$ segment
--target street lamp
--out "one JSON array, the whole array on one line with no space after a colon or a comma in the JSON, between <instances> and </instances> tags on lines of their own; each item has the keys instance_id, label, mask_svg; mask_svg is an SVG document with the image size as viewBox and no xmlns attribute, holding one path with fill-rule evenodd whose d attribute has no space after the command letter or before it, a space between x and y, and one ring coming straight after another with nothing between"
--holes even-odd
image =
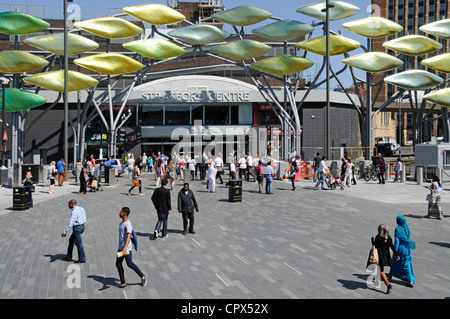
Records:
<instances>
[{"instance_id":1,"label":"street lamp","mask_svg":"<svg viewBox=\"0 0 450 319\"><path fill-rule=\"evenodd\" d=\"M64 161L68 164L68 128L69 122L68 115L69 111L68 102L68 53L67 55L68 49L68 28L67 23L68 25L67 2L73 2L73 0L64 0L64 134Z\"/></svg>"},{"instance_id":2,"label":"street lamp","mask_svg":"<svg viewBox=\"0 0 450 319\"><path fill-rule=\"evenodd\" d=\"M326 0L326 7L320 11L326 13L325 27L326 39L326 153L329 159L332 155L330 154L331 150L330 146L331 138L330 119L331 115L330 114L330 54L329 31L330 33L329 26L330 22L329 15L329 10L335 6L329 3L329 0Z\"/></svg>"},{"instance_id":3,"label":"street lamp","mask_svg":"<svg viewBox=\"0 0 450 319\"><path fill-rule=\"evenodd\" d=\"M4 161L4 157L6 150L4 143L5 145L5 140L3 139L5 132L5 126L6 128L5 122L5 118L6 98L6 94L5 90L7 85L9 84L10 80L4 77L0 77L0 81L2 85L2 128L1 132L2 136L1 150L2 154L2 167L6 166L5 165Z\"/></svg>"}]
</instances>

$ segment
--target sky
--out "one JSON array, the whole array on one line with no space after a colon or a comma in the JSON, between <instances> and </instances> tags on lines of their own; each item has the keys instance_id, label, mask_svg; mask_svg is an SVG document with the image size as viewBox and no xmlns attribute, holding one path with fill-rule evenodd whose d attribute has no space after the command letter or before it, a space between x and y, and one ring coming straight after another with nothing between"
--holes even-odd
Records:
<instances>
[{"instance_id":1,"label":"sky","mask_svg":"<svg viewBox=\"0 0 450 319\"><path fill-rule=\"evenodd\" d=\"M285 19L292 19L307 23L313 23L313 18L307 16L296 12L296 9L309 4L321 2L320 0L237 0L223 0L224 7L228 10L238 6L247 5L258 7L266 10L272 13L274 17ZM79 6L81 20L102 17L97 13L102 11L94 8L122 8L128 6L132 6L146 4L160 4L167 5L167 0L98 0L94 1L90 0L75 0L71 3ZM341 27L342 23L370 16L371 8L371 0L345 0L345 2L355 5L361 9L360 13L348 18L336 21L332 21L330 25L331 30L338 32L342 32L342 35L349 37L366 46L366 39L351 32L347 31ZM64 0L0 0L0 11L4 11L9 10L7 5L21 6L23 5L38 6L46 6L45 11L55 15L61 14L63 4ZM322 61L322 57L309 53L308 58L315 62L316 68L320 66ZM345 86L350 86L352 82L349 76L341 78ZM312 68L303 75L307 78L313 77L315 69ZM331 59L332 66L337 63L344 56L340 56ZM312 37L317 37L323 34L321 29L317 28ZM351 55L356 54L363 53L362 48L350 53ZM248 33L259 25L246 27ZM334 68L335 71L339 70L343 64ZM180 1L181 2L197 2L196 0ZM265 23L273 22L273 20L266 20ZM332 83L333 87L337 86L337 83ZM20 12L26 9L19 9ZM363 74L357 74L359 77Z\"/></svg>"}]
</instances>

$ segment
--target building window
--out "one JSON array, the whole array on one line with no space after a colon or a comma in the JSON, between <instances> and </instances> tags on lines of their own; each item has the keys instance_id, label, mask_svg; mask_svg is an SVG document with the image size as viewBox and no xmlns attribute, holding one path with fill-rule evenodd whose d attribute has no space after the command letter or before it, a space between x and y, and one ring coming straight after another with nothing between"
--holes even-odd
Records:
<instances>
[{"instance_id":1,"label":"building window","mask_svg":"<svg viewBox=\"0 0 450 319\"><path fill-rule=\"evenodd\" d=\"M186 125L184 126L190 125L190 116L191 114L190 109L190 105L165 105L165 125Z\"/></svg>"},{"instance_id":2,"label":"building window","mask_svg":"<svg viewBox=\"0 0 450 319\"><path fill-rule=\"evenodd\" d=\"M206 125L228 125L230 122L230 107L228 106L221 106L209 105L205 107L205 119Z\"/></svg>"},{"instance_id":3,"label":"building window","mask_svg":"<svg viewBox=\"0 0 450 319\"><path fill-rule=\"evenodd\" d=\"M142 125L163 125L164 123L164 106L162 105L143 105L139 113L139 123Z\"/></svg>"}]
</instances>

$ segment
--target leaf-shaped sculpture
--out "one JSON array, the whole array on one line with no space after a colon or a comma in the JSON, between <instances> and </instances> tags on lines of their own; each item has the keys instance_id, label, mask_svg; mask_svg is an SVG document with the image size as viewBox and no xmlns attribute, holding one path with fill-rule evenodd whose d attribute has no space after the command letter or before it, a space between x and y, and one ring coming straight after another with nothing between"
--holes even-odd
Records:
<instances>
[{"instance_id":1,"label":"leaf-shaped sculpture","mask_svg":"<svg viewBox=\"0 0 450 319\"><path fill-rule=\"evenodd\" d=\"M17 74L34 70L39 69L47 65L50 63L46 60L30 53L21 51L11 50L5 51L0 51L0 72L5 73L10 73Z\"/></svg>"},{"instance_id":2,"label":"leaf-shaped sculpture","mask_svg":"<svg viewBox=\"0 0 450 319\"><path fill-rule=\"evenodd\" d=\"M341 61L345 64L362 70L371 73L386 72L397 68L403 65L403 61L397 58L392 56L385 53L377 52L369 52L349 57Z\"/></svg>"},{"instance_id":3,"label":"leaf-shaped sculpture","mask_svg":"<svg viewBox=\"0 0 450 319\"><path fill-rule=\"evenodd\" d=\"M75 64L96 72L108 75L117 75L122 74L133 73L143 68L143 64L133 59L121 54L113 53L102 53L94 55L85 57L73 60Z\"/></svg>"},{"instance_id":4,"label":"leaf-shaped sculpture","mask_svg":"<svg viewBox=\"0 0 450 319\"><path fill-rule=\"evenodd\" d=\"M251 6L239 6L228 10L222 11L214 14L210 17L214 20L216 20L236 26L246 26L258 23L267 19L271 17L272 13L266 10L257 7Z\"/></svg>"},{"instance_id":5,"label":"leaf-shaped sculpture","mask_svg":"<svg viewBox=\"0 0 450 319\"><path fill-rule=\"evenodd\" d=\"M11 35L16 35L27 34L42 31L50 27L49 23L40 19L24 13L18 12L0 12L0 33Z\"/></svg>"},{"instance_id":6,"label":"leaf-shaped sculpture","mask_svg":"<svg viewBox=\"0 0 450 319\"><path fill-rule=\"evenodd\" d=\"M245 60L250 59L266 54L272 50L271 46L252 40L237 40L225 44L216 46L211 48L210 52L232 59L241 60Z\"/></svg>"},{"instance_id":7,"label":"leaf-shaped sculpture","mask_svg":"<svg viewBox=\"0 0 450 319\"><path fill-rule=\"evenodd\" d=\"M48 34L25 39L24 42L25 43L39 49L60 55L64 55L64 33L60 32L61 33ZM74 55L79 54L84 52L94 50L99 47L98 43L85 37L72 33L68 33L68 55Z\"/></svg>"},{"instance_id":8,"label":"leaf-shaped sculpture","mask_svg":"<svg viewBox=\"0 0 450 319\"><path fill-rule=\"evenodd\" d=\"M442 78L431 73L426 71L420 70L409 70L403 72L392 75L385 78L385 82L394 85L398 86L406 90L413 90L411 91L420 90L425 90L434 87L444 82Z\"/></svg>"},{"instance_id":9,"label":"leaf-shaped sculpture","mask_svg":"<svg viewBox=\"0 0 450 319\"><path fill-rule=\"evenodd\" d=\"M58 92L64 92L64 70L59 70L57 71L53 71L32 75L24 78L25 82L50 90ZM96 86L99 82L95 79L79 72L68 70L68 92L78 91L90 88Z\"/></svg>"},{"instance_id":10,"label":"leaf-shaped sculpture","mask_svg":"<svg viewBox=\"0 0 450 319\"><path fill-rule=\"evenodd\" d=\"M442 44L427 37L419 35L408 35L410 36L405 36L385 42L383 46L387 48L401 53L405 55L412 56L416 56L423 55L434 52L442 48Z\"/></svg>"},{"instance_id":11,"label":"leaf-shaped sculpture","mask_svg":"<svg viewBox=\"0 0 450 319\"><path fill-rule=\"evenodd\" d=\"M187 18L184 15L173 9L167 6L162 5L158 4L148 4L146 5L140 5L122 8L124 12L140 20L148 23L154 25L169 25L181 22Z\"/></svg>"},{"instance_id":12,"label":"leaf-shaped sculpture","mask_svg":"<svg viewBox=\"0 0 450 319\"><path fill-rule=\"evenodd\" d=\"M360 43L352 39L339 35L330 35L329 39L330 47L329 52L331 56L337 55L349 52L356 49L362 45ZM322 36L320 37L300 42L295 45L298 48L314 53L324 56L326 55L326 36Z\"/></svg>"},{"instance_id":13,"label":"leaf-shaped sculpture","mask_svg":"<svg viewBox=\"0 0 450 319\"><path fill-rule=\"evenodd\" d=\"M20 89L5 89L5 112L16 112L26 110L40 106L46 103L47 99L37 94ZM2 108L2 96L0 93L0 111Z\"/></svg>"},{"instance_id":14,"label":"leaf-shaped sculpture","mask_svg":"<svg viewBox=\"0 0 450 319\"><path fill-rule=\"evenodd\" d=\"M197 45L201 45L223 41L231 35L229 33L214 26L210 25L198 24L200 25L192 25L174 30L167 33L171 36L190 44Z\"/></svg>"},{"instance_id":15,"label":"leaf-shaped sculpture","mask_svg":"<svg viewBox=\"0 0 450 319\"><path fill-rule=\"evenodd\" d=\"M340 1L329 1L329 4L333 6L333 7L329 9L329 19L330 21L343 19L354 15L360 12L360 8L348 3ZM325 21L326 19L326 12L322 11L326 8L326 3L324 0L323 2L307 5L297 9L296 12L300 13Z\"/></svg>"},{"instance_id":16,"label":"leaf-shaped sculpture","mask_svg":"<svg viewBox=\"0 0 450 319\"><path fill-rule=\"evenodd\" d=\"M250 67L254 68L261 71L271 74L280 75L287 75L303 71L313 66L314 64L313 62L307 59L296 56L284 55L272 57L265 59L261 60L251 64Z\"/></svg>"},{"instance_id":17,"label":"leaf-shaped sculpture","mask_svg":"<svg viewBox=\"0 0 450 319\"><path fill-rule=\"evenodd\" d=\"M446 89L437 90L423 96L423 99L427 100L427 101L441 105L446 107L450 107L450 88L444 88Z\"/></svg>"},{"instance_id":18,"label":"leaf-shaped sculpture","mask_svg":"<svg viewBox=\"0 0 450 319\"><path fill-rule=\"evenodd\" d=\"M448 54L443 54L439 55L426 59L422 60L421 63L422 64L426 66L434 69L444 73L450 73L450 53L446 53Z\"/></svg>"},{"instance_id":19,"label":"leaf-shaped sculpture","mask_svg":"<svg viewBox=\"0 0 450 319\"><path fill-rule=\"evenodd\" d=\"M139 54L150 58L156 60L162 60L177 57L182 55L186 53L184 49L175 44L171 42L166 40L158 39L150 38L152 39L139 40L130 42L123 44L124 47Z\"/></svg>"},{"instance_id":20,"label":"leaf-shaped sculpture","mask_svg":"<svg viewBox=\"0 0 450 319\"><path fill-rule=\"evenodd\" d=\"M390 20L380 17L370 17L366 18L360 19L342 24L343 28L350 31L365 37L372 38L377 38L384 37L395 34L403 30L402 26Z\"/></svg>"},{"instance_id":21,"label":"leaf-shaped sculpture","mask_svg":"<svg viewBox=\"0 0 450 319\"><path fill-rule=\"evenodd\" d=\"M142 33L143 33L143 29L132 23L126 20L120 18L114 17L102 17L81 21L75 22L74 26L101 37L106 38L113 39L117 39L133 37Z\"/></svg>"},{"instance_id":22,"label":"leaf-shaped sculpture","mask_svg":"<svg viewBox=\"0 0 450 319\"><path fill-rule=\"evenodd\" d=\"M308 24L299 21L293 20L281 20L283 21L278 21L253 30L251 31L255 34L269 39L280 41L287 41L300 38L305 35L314 31L314 27Z\"/></svg>"},{"instance_id":23,"label":"leaf-shaped sculpture","mask_svg":"<svg viewBox=\"0 0 450 319\"><path fill-rule=\"evenodd\" d=\"M442 20L436 21L420 27L419 30L426 33L437 36L441 38L448 39L450 38L450 19L446 19Z\"/></svg>"}]
</instances>

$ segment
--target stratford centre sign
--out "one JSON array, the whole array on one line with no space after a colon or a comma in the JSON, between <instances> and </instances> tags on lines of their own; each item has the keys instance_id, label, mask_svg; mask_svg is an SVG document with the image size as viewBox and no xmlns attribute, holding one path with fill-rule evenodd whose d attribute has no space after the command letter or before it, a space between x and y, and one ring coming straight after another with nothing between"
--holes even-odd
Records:
<instances>
[{"instance_id":1,"label":"stratford centre sign","mask_svg":"<svg viewBox=\"0 0 450 319\"><path fill-rule=\"evenodd\" d=\"M235 103L250 102L250 92L235 92L213 91L179 91L175 92L171 91L165 91L161 92L155 91L153 92L146 92L142 93L143 99L150 102L171 102L176 103L180 102L185 103L193 103L197 102L214 103L230 102Z\"/></svg>"}]
</instances>

